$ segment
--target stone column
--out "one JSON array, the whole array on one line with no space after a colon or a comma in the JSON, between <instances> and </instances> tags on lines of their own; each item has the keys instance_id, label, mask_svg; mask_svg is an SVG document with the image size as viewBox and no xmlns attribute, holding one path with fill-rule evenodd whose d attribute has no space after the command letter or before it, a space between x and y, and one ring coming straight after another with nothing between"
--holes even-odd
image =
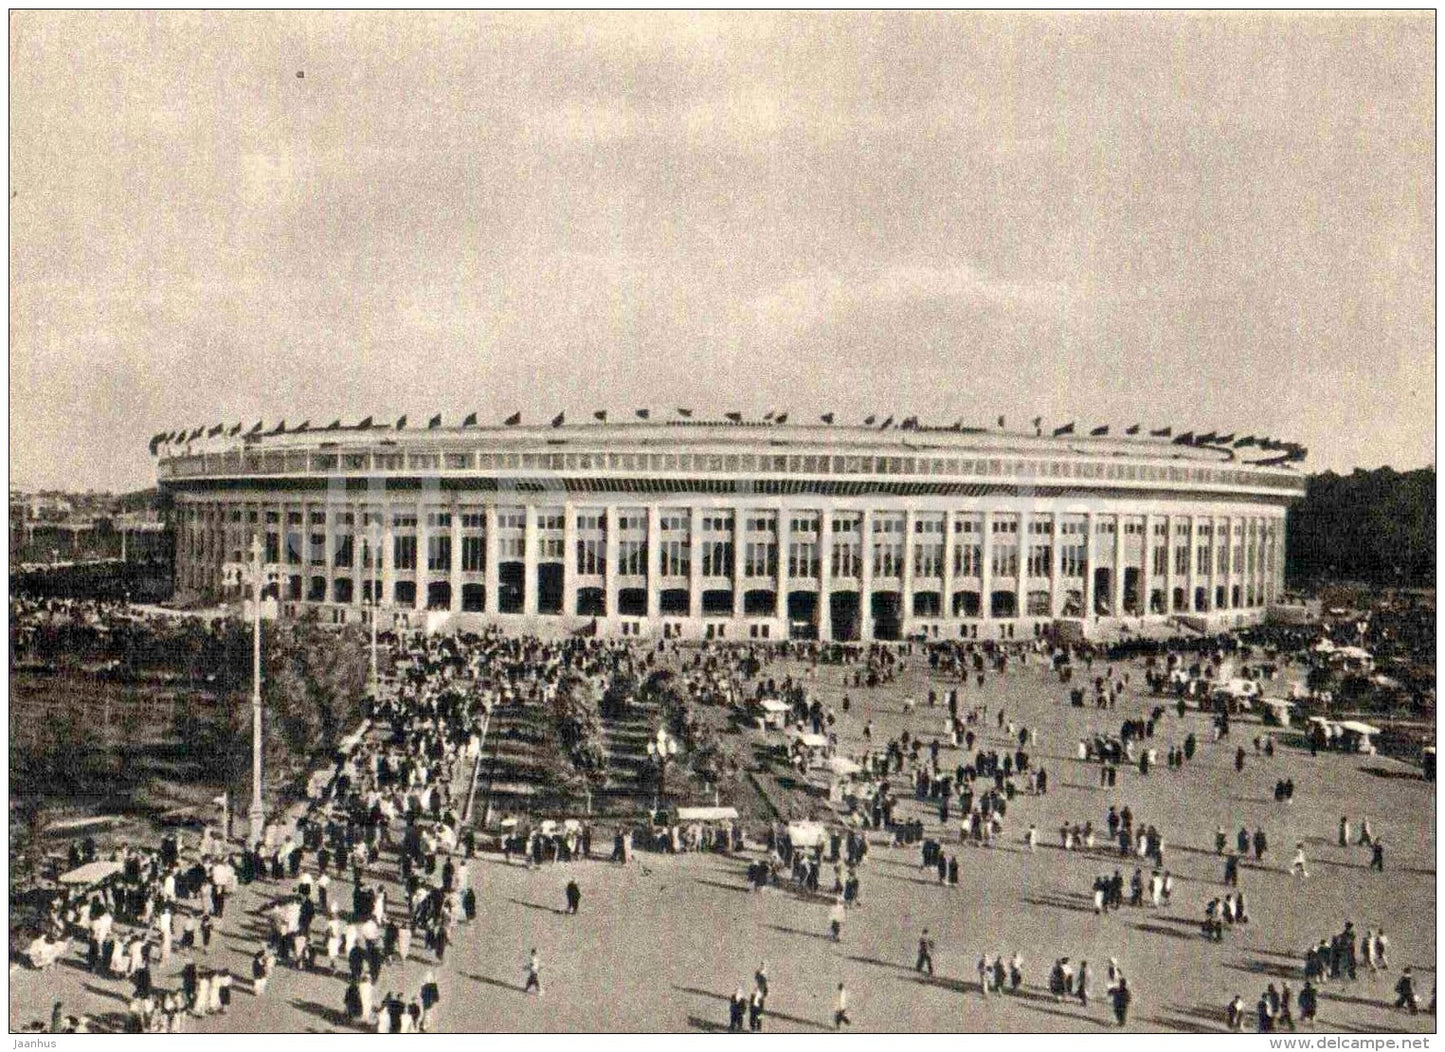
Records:
<instances>
[{"instance_id":1,"label":"stone column","mask_svg":"<svg viewBox=\"0 0 1445 1052\"><path fill-rule=\"evenodd\" d=\"M334 549L335 539L334 520L338 512L329 504L324 506L323 538L324 558L323 571L326 582L326 590L325 600L329 602L334 601L335 554Z\"/></svg>"},{"instance_id":2,"label":"stone column","mask_svg":"<svg viewBox=\"0 0 1445 1052\"><path fill-rule=\"evenodd\" d=\"M523 613L528 616L536 616L538 607L538 534L537 509L534 504L529 503L524 506L524 546L523 551L524 579Z\"/></svg>"},{"instance_id":3,"label":"stone column","mask_svg":"<svg viewBox=\"0 0 1445 1052\"><path fill-rule=\"evenodd\" d=\"M1222 561L1219 557L1220 535L1220 519L1212 515L1209 520L1211 524L1211 555L1209 591L1209 608L1212 612L1224 605L1217 602L1218 588L1220 582Z\"/></svg>"},{"instance_id":4,"label":"stone column","mask_svg":"<svg viewBox=\"0 0 1445 1052\"><path fill-rule=\"evenodd\" d=\"M916 545L914 531L916 527L916 513L910 506L904 511L902 552L903 564L900 575L900 618L902 630L901 634L906 638L910 630L910 622L913 616L913 597L915 585L915 571L913 562Z\"/></svg>"},{"instance_id":5,"label":"stone column","mask_svg":"<svg viewBox=\"0 0 1445 1052\"><path fill-rule=\"evenodd\" d=\"M832 579L831 562L833 537L831 511L826 508L818 510L819 520L817 535L819 547L817 623L819 641L832 641L831 609L831 583Z\"/></svg>"},{"instance_id":6,"label":"stone column","mask_svg":"<svg viewBox=\"0 0 1445 1052\"><path fill-rule=\"evenodd\" d=\"M1094 580L1095 564L1094 551L1097 514L1091 511L1086 514L1085 527L1086 532L1085 545L1085 564L1083 570L1083 601L1084 609L1083 616L1086 621L1094 618Z\"/></svg>"},{"instance_id":7,"label":"stone column","mask_svg":"<svg viewBox=\"0 0 1445 1052\"><path fill-rule=\"evenodd\" d=\"M1166 516L1164 520L1166 541L1165 590L1165 609L1166 615L1171 616L1177 613L1174 604L1174 592L1177 585L1176 581L1177 575L1175 563L1175 516Z\"/></svg>"},{"instance_id":8,"label":"stone column","mask_svg":"<svg viewBox=\"0 0 1445 1052\"><path fill-rule=\"evenodd\" d=\"M1200 613L1194 609L1194 595L1199 586L1199 517L1192 513L1189 517L1189 589L1188 602L1184 605L1192 613ZM1204 603L1204 607L1207 611L1210 604Z\"/></svg>"},{"instance_id":9,"label":"stone column","mask_svg":"<svg viewBox=\"0 0 1445 1052\"><path fill-rule=\"evenodd\" d=\"M462 609L462 514L460 505L454 497L450 511L450 555L451 559L449 567L450 601L450 612L454 614L460 613Z\"/></svg>"},{"instance_id":10,"label":"stone column","mask_svg":"<svg viewBox=\"0 0 1445 1052\"><path fill-rule=\"evenodd\" d=\"M944 512L943 527L944 531L942 579L942 594L940 602L941 616L948 621L954 619L953 596L955 585L955 559L956 541L955 537L956 513L952 509Z\"/></svg>"},{"instance_id":11,"label":"stone column","mask_svg":"<svg viewBox=\"0 0 1445 1052\"><path fill-rule=\"evenodd\" d=\"M702 508L695 505L689 508L690 515L689 528L689 616L696 621L702 618L703 567Z\"/></svg>"},{"instance_id":12,"label":"stone column","mask_svg":"<svg viewBox=\"0 0 1445 1052\"><path fill-rule=\"evenodd\" d=\"M651 504L647 507L646 592L646 615L649 621L655 625L660 617L661 566L660 549L662 541L661 518L661 507L656 504Z\"/></svg>"},{"instance_id":13,"label":"stone column","mask_svg":"<svg viewBox=\"0 0 1445 1052\"><path fill-rule=\"evenodd\" d=\"M860 530L859 598L860 641L867 642L873 639L872 597L873 543L873 509L865 508L861 513Z\"/></svg>"},{"instance_id":14,"label":"stone column","mask_svg":"<svg viewBox=\"0 0 1445 1052\"><path fill-rule=\"evenodd\" d=\"M382 604L389 606L395 604L395 581L394 536L392 522L392 506L388 504L382 507L382 520L381 567L382 573Z\"/></svg>"},{"instance_id":15,"label":"stone column","mask_svg":"<svg viewBox=\"0 0 1445 1052\"><path fill-rule=\"evenodd\" d=\"M606 617L611 618L618 617L619 569L619 518L617 505L609 505L604 509L605 535L605 565L604 586Z\"/></svg>"},{"instance_id":16,"label":"stone column","mask_svg":"<svg viewBox=\"0 0 1445 1052\"><path fill-rule=\"evenodd\" d=\"M776 539L778 558L776 581L777 594L775 616L783 623L783 638L790 637L790 624L788 612L789 566L789 548L791 537L790 508L780 506L777 511L776 530Z\"/></svg>"},{"instance_id":17,"label":"stone column","mask_svg":"<svg viewBox=\"0 0 1445 1052\"><path fill-rule=\"evenodd\" d=\"M1155 546L1153 531L1156 521L1156 516L1145 514L1144 519L1144 540L1142 562L1140 573L1141 609L1145 617L1152 615L1151 598L1153 583L1152 559Z\"/></svg>"},{"instance_id":18,"label":"stone column","mask_svg":"<svg viewBox=\"0 0 1445 1052\"><path fill-rule=\"evenodd\" d=\"M430 532L428 527L426 506L419 500L415 507L416 526L415 537L416 546L414 610L425 611L427 607L427 594L430 582L430 575L428 554Z\"/></svg>"},{"instance_id":19,"label":"stone column","mask_svg":"<svg viewBox=\"0 0 1445 1052\"><path fill-rule=\"evenodd\" d=\"M732 581L733 585L733 619L743 618L744 562L746 528L745 509L740 506L733 510L733 546L734 552Z\"/></svg>"},{"instance_id":20,"label":"stone column","mask_svg":"<svg viewBox=\"0 0 1445 1052\"><path fill-rule=\"evenodd\" d=\"M1053 618L1061 617L1064 594L1062 579L1063 513L1056 510L1052 517L1052 533L1050 537L1050 613Z\"/></svg>"},{"instance_id":21,"label":"stone column","mask_svg":"<svg viewBox=\"0 0 1445 1052\"><path fill-rule=\"evenodd\" d=\"M1125 552L1125 515L1120 511L1115 517L1114 570L1112 581L1113 587L1113 609L1114 617L1121 618L1125 616L1124 605L1124 578L1126 557Z\"/></svg>"},{"instance_id":22,"label":"stone column","mask_svg":"<svg viewBox=\"0 0 1445 1052\"><path fill-rule=\"evenodd\" d=\"M497 506L493 503L485 506L484 523L485 592L484 601L484 612L490 615L497 615L500 609L499 598L500 592L498 523L499 519Z\"/></svg>"},{"instance_id":23,"label":"stone column","mask_svg":"<svg viewBox=\"0 0 1445 1052\"><path fill-rule=\"evenodd\" d=\"M1028 616L1029 572L1029 555L1032 545L1029 529L1031 520L1029 512L1021 507L1017 518L1019 563L1016 606L1018 618L1022 619Z\"/></svg>"},{"instance_id":24,"label":"stone column","mask_svg":"<svg viewBox=\"0 0 1445 1052\"><path fill-rule=\"evenodd\" d=\"M982 517L981 564L979 569L980 589L980 619L992 620L993 560L993 534L994 512L990 510L984 510Z\"/></svg>"},{"instance_id":25,"label":"stone column","mask_svg":"<svg viewBox=\"0 0 1445 1052\"><path fill-rule=\"evenodd\" d=\"M564 551L563 566L563 614L567 616L575 616L577 612L578 560L577 514L575 505L569 501L564 503L563 512L564 533L563 544Z\"/></svg>"}]
</instances>

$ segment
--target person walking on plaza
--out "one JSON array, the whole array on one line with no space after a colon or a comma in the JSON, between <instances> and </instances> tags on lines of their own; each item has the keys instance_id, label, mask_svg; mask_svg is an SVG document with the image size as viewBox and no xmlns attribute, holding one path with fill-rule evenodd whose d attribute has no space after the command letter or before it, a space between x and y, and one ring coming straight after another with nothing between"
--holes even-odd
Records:
<instances>
[{"instance_id":1,"label":"person walking on plaza","mask_svg":"<svg viewBox=\"0 0 1445 1052\"><path fill-rule=\"evenodd\" d=\"M1307 879L1309 875L1306 862L1303 841L1297 842L1295 855L1291 867L1291 875L1297 875L1302 879Z\"/></svg>"},{"instance_id":2,"label":"person walking on plaza","mask_svg":"<svg viewBox=\"0 0 1445 1052\"><path fill-rule=\"evenodd\" d=\"M570 915L577 915L580 906L581 896L580 888L575 880L570 880L566 886L565 893L567 905L566 912Z\"/></svg>"},{"instance_id":3,"label":"person walking on plaza","mask_svg":"<svg viewBox=\"0 0 1445 1052\"><path fill-rule=\"evenodd\" d=\"M1110 992L1114 1014L1118 1026L1122 1027L1126 1025L1128 1013L1132 1000L1132 993L1124 976L1120 975L1117 983Z\"/></svg>"},{"instance_id":4,"label":"person walking on plaza","mask_svg":"<svg viewBox=\"0 0 1445 1052\"><path fill-rule=\"evenodd\" d=\"M933 953L935 944L927 928L924 928L919 939L917 959L914 970L922 973L925 969L930 976L934 975Z\"/></svg>"},{"instance_id":5,"label":"person walking on plaza","mask_svg":"<svg viewBox=\"0 0 1445 1052\"><path fill-rule=\"evenodd\" d=\"M844 982L839 982L837 989L836 1009L834 1015L834 1021L835 1029L840 1029L844 1025L852 1025L847 1013L848 1005L848 997Z\"/></svg>"},{"instance_id":6,"label":"person walking on plaza","mask_svg":"<svg viewBox=\"0 0 1445 1052\"><path fill-rule=\"evenodd\" d=\"M541 963L538 951L535 947L531 951L527 967L527 975L523 992L528 994L535 986L538 996L544 994L540 975Z\"/></svg>"},{"instance_id":7,"label":"person walking on plaza","mask_svg":"<svg viewBox=\"0 0 1445 1052\"><path fill-rule=\"evenodd\" d=\"M748 1006L748 1000L741 985L739 985L730 999L728 1033L741 1033L744 1027L744 1020Z\"/></svg>"},{"instance_id":8,"label":"person walking on plaza","mask_svg":"<svg viewBox=\"0 0 1445 1052\"><path fill-rule=\"evenodd\" d=\"M831 939L834 943L841 941L841 934L846 917L846 907L843 898L840 894L830 910L829 921Z\"/></svg>"},{"instance_id":9,"label":"person walking on plaza","mask_svg":"<svg viewBox=\"0 0 1445 1052\"><path fill-rule=\"evenodd\" d=\"M1371 871L1384 872L1384 846L1381 840L1377 839L1371 844L1372 852L1371 861L1369 867Z\"/></svg>"}]
</instances>

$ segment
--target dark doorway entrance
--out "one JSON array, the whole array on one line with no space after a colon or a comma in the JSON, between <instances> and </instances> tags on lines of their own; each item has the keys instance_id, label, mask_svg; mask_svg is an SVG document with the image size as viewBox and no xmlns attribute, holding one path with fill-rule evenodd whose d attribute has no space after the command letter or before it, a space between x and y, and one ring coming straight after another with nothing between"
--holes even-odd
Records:
<instances>
[{"instance_id":1,"label":"dark doorway entrance","mask_svg":"<svg viewBox=\"0 0 1445 1052\"><path fill-rule=\"evenodd\" d=\"M902 636L902 623L903 619L901 594L896 591L874 592L871 598L871 609L874 627L874 639L886 641L899 640Z\"/></svg>"},{"instance_id":2,"label":"dark doorway entrance","mask_svg":"<svg viewBox=\"0 0 1445 1052\"><path fill-rule=\"evenodd\" d=\"M518 562L505 562L499 564L498 571L499 586L498 599L498 610L503 613L521 613L524 605L525 573L524 563Z\"/></svg>"},{"instance_id":3,"label":"dark doorway entrance","mask_svg":"<svg viewBox=\"0 0 1445 1052\"><path fill-rule=\"evenodd\" d=\"M563 606L563 566L559 563L541 563L538 567L538 612L544 614L561 614Z\"/></svg>"},{"instance_id":4,"label":"dark doorway entrance","mask_svg":"<svg viewBox=\"0 0 1445 1052\"><path fill-rule=\"evenodd\" d=\"M834 592L830 594L830 612L833 640L841 642L852 642L860 639L860 611L859 592Z\"/></svg>"},{"instance_id":5,"label":"dark doorway entrance","mask_svg":"<svg viewBox=\"0 0 1445 1052\"><path fill-rule=\"evenodd\" d=\"M788 594L787 613L789 622L788 631L789 637L795 639L817 639L817 616L818 612L817 593L810 591L793 591Z\"/></svg>"}]
</instances>

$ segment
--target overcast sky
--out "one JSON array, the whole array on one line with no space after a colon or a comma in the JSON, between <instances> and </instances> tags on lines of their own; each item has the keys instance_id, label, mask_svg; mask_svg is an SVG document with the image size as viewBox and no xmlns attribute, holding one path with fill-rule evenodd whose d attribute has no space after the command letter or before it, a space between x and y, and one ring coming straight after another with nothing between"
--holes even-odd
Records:
<instances>
[{"instance_id":1,"label":"overcast sky","mask_svg":"<svg viewBox=\"0 0 1445 1052\"><path fill-rule=\"evenodd\" d=\"M11 16L11 447L13 479L27 485L132 489L154 481L145 443L154 432L218 423L444 416L588 417L594 408L721 411L919 415L924 421L1113 423L1268 434L1308 444L1312 469L1434 462L1434 15L803 14L165 14L18 12Z\"/></svg>"}]
</instances>

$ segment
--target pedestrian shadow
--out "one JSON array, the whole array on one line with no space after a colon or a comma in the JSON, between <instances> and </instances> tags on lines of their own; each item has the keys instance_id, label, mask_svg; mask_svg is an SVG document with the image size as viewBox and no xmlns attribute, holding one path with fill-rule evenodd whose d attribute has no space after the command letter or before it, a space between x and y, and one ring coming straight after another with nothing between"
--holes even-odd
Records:
<instances>
[{"instance_id":1,"label":"pedestrian shadow","mask_svg":"<svg viewBox=\"0 0 1445 1052\"><path fill-rule=\"evenodd\" d=\"M853 955L848 955L846 959L852 961L904 972L911 972L917 970L904 965L875 958Z\"/></svg>"},{"instance_id":2,"label":"pedestrian shadow","mask_svg":"<svg viewBox=\"0 0 1445 1052\"><path fill-rule=\"evenodd\" d=\"M906 882L928 887L945 886L940 884L935 880L929 880L912 877L904 877L886 873L879 873L880 877L898 882Z\"/></svg>"},{"instance_id":3,"label":"pedestrian shadow","mask_svg":"<svg viewBox=\"0 0 1445 1052\"><path fill-rule=\"evenodd\" d=\"M335 1027L343 1027L350 1030L358 1029L354 1021L349 1018L344 1011L316 1002L299 999L291 1000L291 1006L320 1018L329 1025Z\"/></svg>"},{"instance_id":4,"label":"pedestrian shadow","mask_svg":"<svg viewBox=\"0 0 1445 1052\"><path fill-rule=\"evenodd\" d=\"M1024 1006L1030 1010L1068 1020L1076 1024L1088 1025L1101 1029L1108 1029L1108 1024L1090 1016L1066 1011L1059 1007L1051 1007L1040 1004L1027 1004Z\"/></svg>"},{"instance_id":5,"label":"pedestrian shadow","mask_svg":"<svg viewBox=\"0 0 1445 1052\"><path fill-rule=\"evenodd\" d=\"M1138 931L1161 935L1172 938L1187 941L1196 941L1202 937L1198 931L1193 932L1183 931L1158 924L1146 923L1140 923L1133 926Z\"/></svg>"},{"instance_id":6,"label":"pedestrian shadow","mask_svg":"<svg viewBox=\"0 0 1445 1052\"><path fill-rule=\"evenodd\" d=\"M941 976L927 975L916 975L910 977L909 981L919 985L947 990L951 992L962 994L972 992L979 992L981 988L978 982L955 979Z\"/></svg>"},{"instance_id":7,"label":"pedestrian shadow","mask_svg":"<svg viewBox=\"0 0 1445 1052\"><path fill-rule=\"evenodd\" d=\"M480 983L502 989L524 994L528 992L525 986L477 974L469 974L464 977Z\"/></svg>"},{"instance_id":8,"label":"pedestrian shadow","mask_svg":"<svg viewBox=\"0 0 1445 1052\"><path fill-rule=\"evenodd\" d=\"M695 883L704 885L724 890L746 893L750 894L753 890L751 886L739 886L701 878L695 878Z\"/></svg>"},{"instance_id":9,"label":"pedestrian shadow","mask_svg":"<svg viewBox=\"0 0 1445 1052\"><path fill-rule=\"evenodd\" d=\"M1303 969L1297 966L1281 964L1275 961L1256 960L1246 960L1242 963L1226 962L1224 967L1237 971L1268 976L1274 978L1289 980L1303 979Z\"/></svg>"},{"instance_id":10,"label":"pedestrian shadow","mask_svg":"<svg viewBox=\"0 0 1445 1052\"><path fill-rule=\"evenodd\" d=\"M1209 1004L1196 1004L1192 1006L1176 1005L1167 1005L1164 1009L1175 1017L1170 1024L1193 1033L1211 1033L1228 1032L1228 1028L1223 1017L1221 1009Z\"/></svg>"},{"instance_id":11,"label":"pedestrian shadow","mask_svg":"<svg viewBox=\"0 0 1445 1052\"><path fill-rule=\"evenodd\" d=\"M551 913L555 915L562 916L567 915L566 910L561 908L551 907L540 904L525 901L514 898L511 898L507 901L529 909Z\"/></svg>"},{"instance_id":12,"label":"pedestrian shadow","mask_svg":"<svg viewBox=\"0 0 1445 1052\"><path fill-rule=\"evenodd\" d=\"M1094 911L1092 904L1085 905L1082 901L1074 899L1061 895L1035 895L1023 897L1023 902L1027 905L1093 915Z\"/></svg>"},{"instance_id":13,"label":"pedestrian shadow","mask_svg":"<svg viewBox=\"0 0 1445 1052\"><path fill-rule=\"evenodd\" d=\"M832 938L828 935L816 932L811 932L779 925L767 925L770 929L778 932L810 938L832 943Z\"/></svg>"},{"instance_id":14,"label":"pedestrian shadow","mask_svg":"<svg viewBox=\"0 0 1445 1052\"><path fill-rule=\"evenodd\" d=\"M1372 999L1345 995L1329 992L1325 989L1321 989L1318 995L1321 1001L1326 1001L1380 1008L1388 1008L1391 1004L1385 999Z\"/></svg>"},{"instance_id":15,"label":"pedestrian shadow","mask_svg":"<svg viewBox=\"0 0 1445 1052\"><path fill-rule=\"evenodd\" d=\"M128 1003L128 999L124 994L88 983L83 984L86 991L98 997L119 1001L123 1003Z\"/></svg>"},{"instance_id":16,"label":"pedestrian shadow","mask_svg":"<svg viewBox=\"0 0 1445 1052\"><path fill-rule=\"evenodd\" d=\"M706 1033L729 1033L728 1026L690 1014L687 1021L690 1028Z\"/></svg>"},{"instance_id":17,"label":"pedestrian shadow","mask_svg":"<svg viewBox=\"0 0 1445 1052\"><path fill-rule=\"evenodd\" d=\"M721 1001L730 1001L732 995L726 995L699 988L679 986L674 984L673 989L679 992L695 995Z\"/></svg>"}]
</instances>

